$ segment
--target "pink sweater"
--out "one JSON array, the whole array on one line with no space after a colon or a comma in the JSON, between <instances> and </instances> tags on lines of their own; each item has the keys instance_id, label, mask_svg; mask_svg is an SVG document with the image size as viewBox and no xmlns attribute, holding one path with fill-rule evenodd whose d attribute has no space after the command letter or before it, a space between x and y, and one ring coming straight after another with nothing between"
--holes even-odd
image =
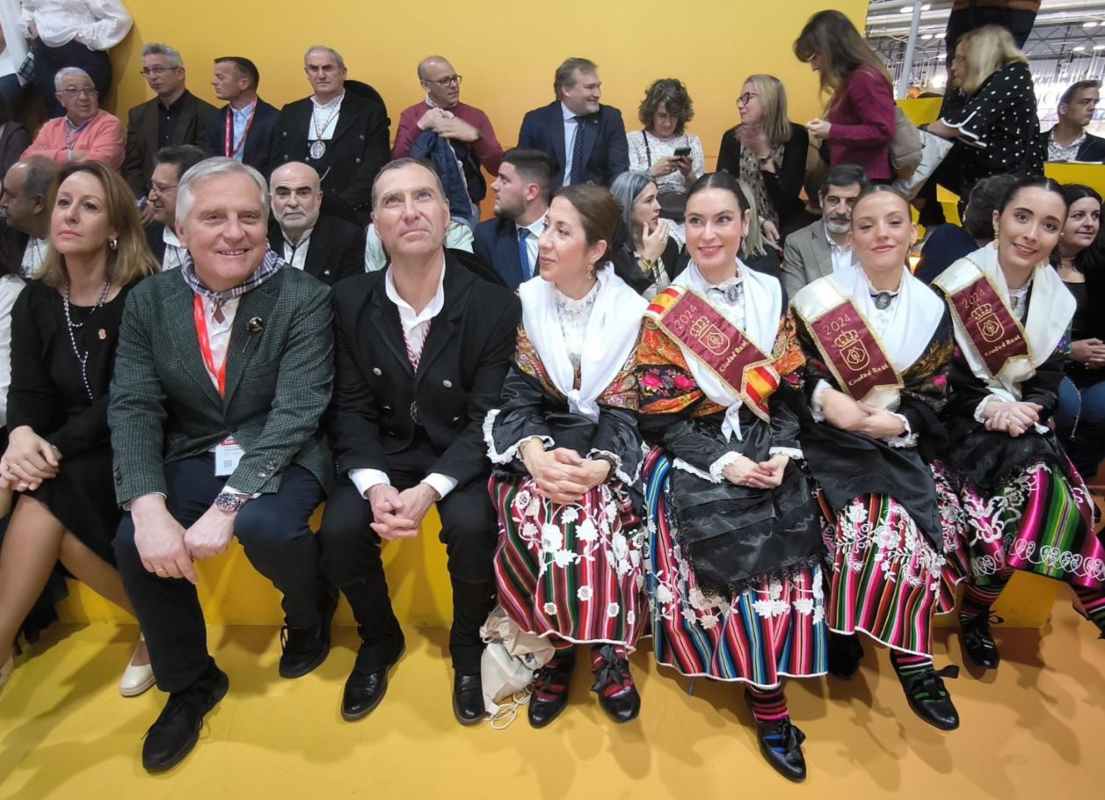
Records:
<instances>
[{"instance_id":1,"label":"pink sweater","mask_svg":"<svg viewBox=\"0 0 1105 800\"><path fill-rule=\"evenodd\" d=\"M125 136L123 127L116 117L101 109L75 138L71 150L81 155L82 160L100 161L116 169L121 167L124 155ZM66 146L66 134L67 118L63 116L50 120L43 125L32 143L22 154L21 159L36 155L45 156L61 164L67 163L70 159L70 150Z\"/></svg>"}]
</instances>

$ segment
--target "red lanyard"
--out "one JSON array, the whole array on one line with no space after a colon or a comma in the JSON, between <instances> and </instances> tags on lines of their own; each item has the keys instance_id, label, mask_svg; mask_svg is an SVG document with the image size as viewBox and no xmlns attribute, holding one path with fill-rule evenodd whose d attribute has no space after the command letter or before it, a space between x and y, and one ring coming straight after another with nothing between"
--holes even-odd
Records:
<instances>
[{"instance_id":1,"label":"red lanyard","mask_svg":"<svg viewBox=\"0 0 1105 800\"><path fill-rule=\"evenodd\" d=\"M203 301L199 295L194 295L193 311L199 347L206 368L210 375L215 378L220 396L225 396L226 375L229 352L224 358L220 368L216 370L209 340L203 305Z\"/></svg>"},{"instance_id":2,"label":"red lanyard","mask_svg":"<svg viewBox=\"0 0 1105 800\"><path fill-rule=\"evenodd\" d=\"M234 110L232 106L228 108L228 112L226 116L224 142L224 153L226 157L235 158L240 151L244 153L244 146L255 117L257 105L255 101L247 124L240 141L236 147L233 146L233 127Z\"/></svg>"}]
</instances>

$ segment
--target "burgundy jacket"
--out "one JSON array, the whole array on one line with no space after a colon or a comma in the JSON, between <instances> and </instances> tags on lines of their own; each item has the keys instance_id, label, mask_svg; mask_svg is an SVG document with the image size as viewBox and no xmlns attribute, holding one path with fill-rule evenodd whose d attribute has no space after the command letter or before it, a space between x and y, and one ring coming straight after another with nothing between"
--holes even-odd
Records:
<instances>
[{"instance_id":1,"label":"burgundy jacket","mask_svg":"<svg viewBox=\"0 0 1105 800\"><path fill-rule=\"evenodd\" d=\"M831 125L828 141L831 165L853 163L863 167L869 180L886 180L893 177L890 161L890 144L895 132L896 111L891 84L885 77L869 67L859 67L852 73L833 99L826 119Z\"/></svg>"}]
</instances>

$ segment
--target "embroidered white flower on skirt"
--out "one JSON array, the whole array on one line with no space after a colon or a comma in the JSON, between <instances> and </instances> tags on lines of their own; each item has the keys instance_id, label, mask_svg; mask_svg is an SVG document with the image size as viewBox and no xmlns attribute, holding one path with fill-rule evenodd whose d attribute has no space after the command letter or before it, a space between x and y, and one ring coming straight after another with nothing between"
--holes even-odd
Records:
<instances>
[{"instance_id":1,"label":"embroidered white flower on skirt","mask_svg":"<svg viewBox=\"0 0 1105 800\"><path fill-rule=\"evenodd\" d=\"M617 518L617 506L615 502L612 501L607 503L604 508L605 514L607 521L612 523Z\"/></svg>"},{"instance_id":2,"label":"embroidered white flower on skirt","mask_svg":"<svg viewBox=\"0 0 1105 800\"><path fill-rule=\"evenodd\" d=\"M800 614L804 616L808 616L813 612L814 606L814 602L812 598L801 598L793 602L794 609Z\"/></svg>"},{"instance_id":3,"label":"embroidered white flower on skirt","mask_svg":"<svg viewBox=\"0 0 1105 800\"><path fill-rule=\"evenodd\" d=\"M666 605L671 603L674 599L674 595L670 589L663 583L658 583L655 592L655 597L658 602Z\"/></svg>"},{"instance_id":4,"label":"embroidered white flower on skirt","mask_svg":"<svg viewBox=\"0 0 1105 800\"><path fill-rule=\"evenodd\" d=\"M563 568L567 567L580 560L580 557L568 550L562 549L556 551L553 556L554 562L557 567Z\"/></svg>"},{"instance_id":5,"label":"embroidered white flower on skirt","mask_svg":"<svg viewBox=\"0 0 1105 800\"><path fill-rule=\"evenodd\" d=\"M630 551L629 556L632 566L635 568L639 567L641 562L641 553L639 549L634 549Z\"/></svg>"},{"instance_id":6,"label":"embroidered white flower on skirt","mask_svg":"<svg viewBox=\"0 0 1105 800\"><path fill-rule=\"evenodd\" d=\"M521 490L516 496L513 502L514 508L525 511L531 502L532 496L528 490Z\"/></svg>"},{"instance_id":7,"label":"embroidered white flower on skirt","mask_svg":"<svg viewBox=\"0 0 1105 800\"><path fill-rule=\"evenodd\" d=\"M564 508L561 512L560 518L562 524L568 524L576 521L579 517L579 511L575 506L570 506Z\"/></svg>"},{"instance_id":8,"label":"embroidered white flower on skirt","mask_svg":"<svg viewBox=\"0 0 1105 800\"><path fill-rule=\"evenodd\" d=\"M698 621L702 628L706 630L711 630L715 628L719 621L718 617L713 614L707 614L701 616Z\"/></svg>"},{"instance_id":9,"label":"embroidered white flower on skirt","mask_svg":"<svg viewBox=\"0 0 1105 800\"><path fill-rule=\"evenodd\" d=\"M598 537L598 531L591 519L588 518L579 523L576 529L576 538L580 541L587 543L595 542Z\"/></svg>"},{"instance_id":10,"label":"embroidered white flower on skirt","mask_svg":"<svg viewBox=\"0 0 1105 800\"><path fill-rule=\"evenodd\" d=\"M554 602L546 602L543 607L544 612L548 615L553 616L557 615L557 608Z\"/></svg>"},{"instance_id":11,"label":"embroidered white flower on skirt","mask_svg":"<svg viewBox=\"0 0 1105 800\"><path fill-rule=\"evenodd\" d=\"M615 570L618 576L623 577L632 572L633 568L628 559L621 559L616 562Z\"/></svg>"},{"instance_id":12,"label":"embroidered white flower on skirt","mask_svg":"<svg viewBox=\"0 0 1105 800\"><path fill-rule=\"evenodd\" d=\"M553 524L546 523L542 526L541 537L541 547L544 552L553 552L562 548L563 544L563 534L559 527Z\"/></svg>"},{"instance_id":13,"label":"embroidered white flower on skirt","mask_svg":"<svg viewBox=\"0 0 1105 800\"><path fill-rule=\"evenodd\" d=\"M626 614L626 623L629 625L633 625L636 620L636 616L635 611L629 610Z\"/></svg>"},{"instance_id":14,"label":"embroidered white flower on skirt","mask_svg":"<svg viewBox=\"0 0 1105 800\"><path fill-rule=\"evenodd\" d=\"M620 560L627 558L629 551L629 546L626 537L621 533L616 533L612 538L612 548L615 558Z\"/></svg>"},{"instance_id":15,"label":"embroidered white flower on skirt","mask_svg":"<svg viewBox=\"0 0 1105 800\"><path fill-rule=\"evenodd\" d=\"M688 601L692 607L699 611L704 610L708 607L706 598L703 592L697 587L692 587L687 596Z\"/></svg>"},{"instance_id":16,"label":"embroidered white flower on skirt","mask_svg":"<svg viewBox=\"0 0 1105 800\"><path fill-rule=\"evenodd\" d=\"M593 595L592 587L588 586L580 586L577 590L576 594L579 601L588 601L592 599Z\"/></svg>"},{"instance_id":17,"label":"embroidered white flower on skirt","mask_svg":"<svg viewBox=\"0 0 1105 800\"><path fill-rule=\"evenodd\" d=\"M617 616L620 612L620 605L616 602L610 602L607 607L607 617L613 618Z\"/></svg>"},{"instance_id":18,"label":"embroidered white flower on skirt","mask_svg":"<svg viewBox=\"0 0 1105 800\"><path fill-rule=\"evenodd\" d=\"M900 536L898 531L893 529L889 526L882 526L879 530L876 538L877 546L882 550L893 550L899 542Z\"/></svg>"},{"instance_id":19,"label":"embroidered white flower on skirt","mask_svg":"<svg viewBox=\"0 0 1105 800\"><path fill-rule=\"evenodd\" d=\"M689 625L693 625L697 623L697 618L694 611L688 607L682 607L681 614L685 622Z\"/></svg>"}]
</instances>

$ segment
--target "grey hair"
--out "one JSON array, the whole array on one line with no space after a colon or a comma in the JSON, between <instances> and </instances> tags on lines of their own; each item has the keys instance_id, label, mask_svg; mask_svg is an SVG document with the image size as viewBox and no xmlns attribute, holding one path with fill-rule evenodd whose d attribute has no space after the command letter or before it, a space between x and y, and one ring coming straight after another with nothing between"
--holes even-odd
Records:
<instances>
[{"instance_id":1,"label":"grey hair","mask_svg":"<svg viewBox=\"0 0 1105 800\"><path fill-rule=\"evenodd\" d=\"M742 254L748 257L760 257L766 255L760 212L755 194L750 185L743 180L738 180L738 184L747 202L749 222L748 230L741 247Z\"/></svg>"},{"instance_id":2,"label":"grey hair","mask_svg":"<svg viewBox=\"0 0 1105 800\"><path fill-rule=\"evenodd\" d=\"M321 45L313 45L305 51L304 58L305 65L307 58L312 52L326 52L332 56L342 70L346 70L346 65L343 58L339 52L329 46Z\"/></svg>"},{"instance_id":3,"label":"grey hair","mask_svg":"<svg viewBox=\"0 0 1105 800\"><path fill-rule=\"evenodd\" d=\"M630 239L633 235L633 227L632 216L634 205L638 197L649 184L655 184L654 179L645 171L630 170L619 174L611 184L610 190L621 211L621 223L625 232Z\"/></svg>"},{"instance_id":4,"label":"grey hair","mask_svg":"<svg viewBox=\"0 0 1105 800\"><path fill-rule=\"evenodd\" d=\"M82 76L95 86L94 82L90 75L84 70L78 67L69 66L58 70L54 77L55 91L61 91L64 81L71 76L76 77Z\"/></svg>"},{"instance_id":5,"label":"grey hair","mask_svg":"<svg viewBox=\"0 0 1105 800\"><path fill-rule=\"evenodd\" d=\"M175 223L179 227L188 214L194 201L194 195L198 184L210 178L221 175L238 174L245 174L255 183L260 193L262 205L267 222L269 206L269 189L264 177L253 167L231 158L223 157L212 157L199 162L187 170L181 177L178 184Z\"/></svg>"},{"instance_id":6,"label":"grey hair","mask_svg":"<svg viewBox=\"0 0 1105 800\"><path fill-rule=\"evenodd\" d=\"M183 60L179 51L172 47L162 43L150 43L143 47L142 56L157 55L165 56L173 67L183 67Z\"/></svg>"}]
</instances>

